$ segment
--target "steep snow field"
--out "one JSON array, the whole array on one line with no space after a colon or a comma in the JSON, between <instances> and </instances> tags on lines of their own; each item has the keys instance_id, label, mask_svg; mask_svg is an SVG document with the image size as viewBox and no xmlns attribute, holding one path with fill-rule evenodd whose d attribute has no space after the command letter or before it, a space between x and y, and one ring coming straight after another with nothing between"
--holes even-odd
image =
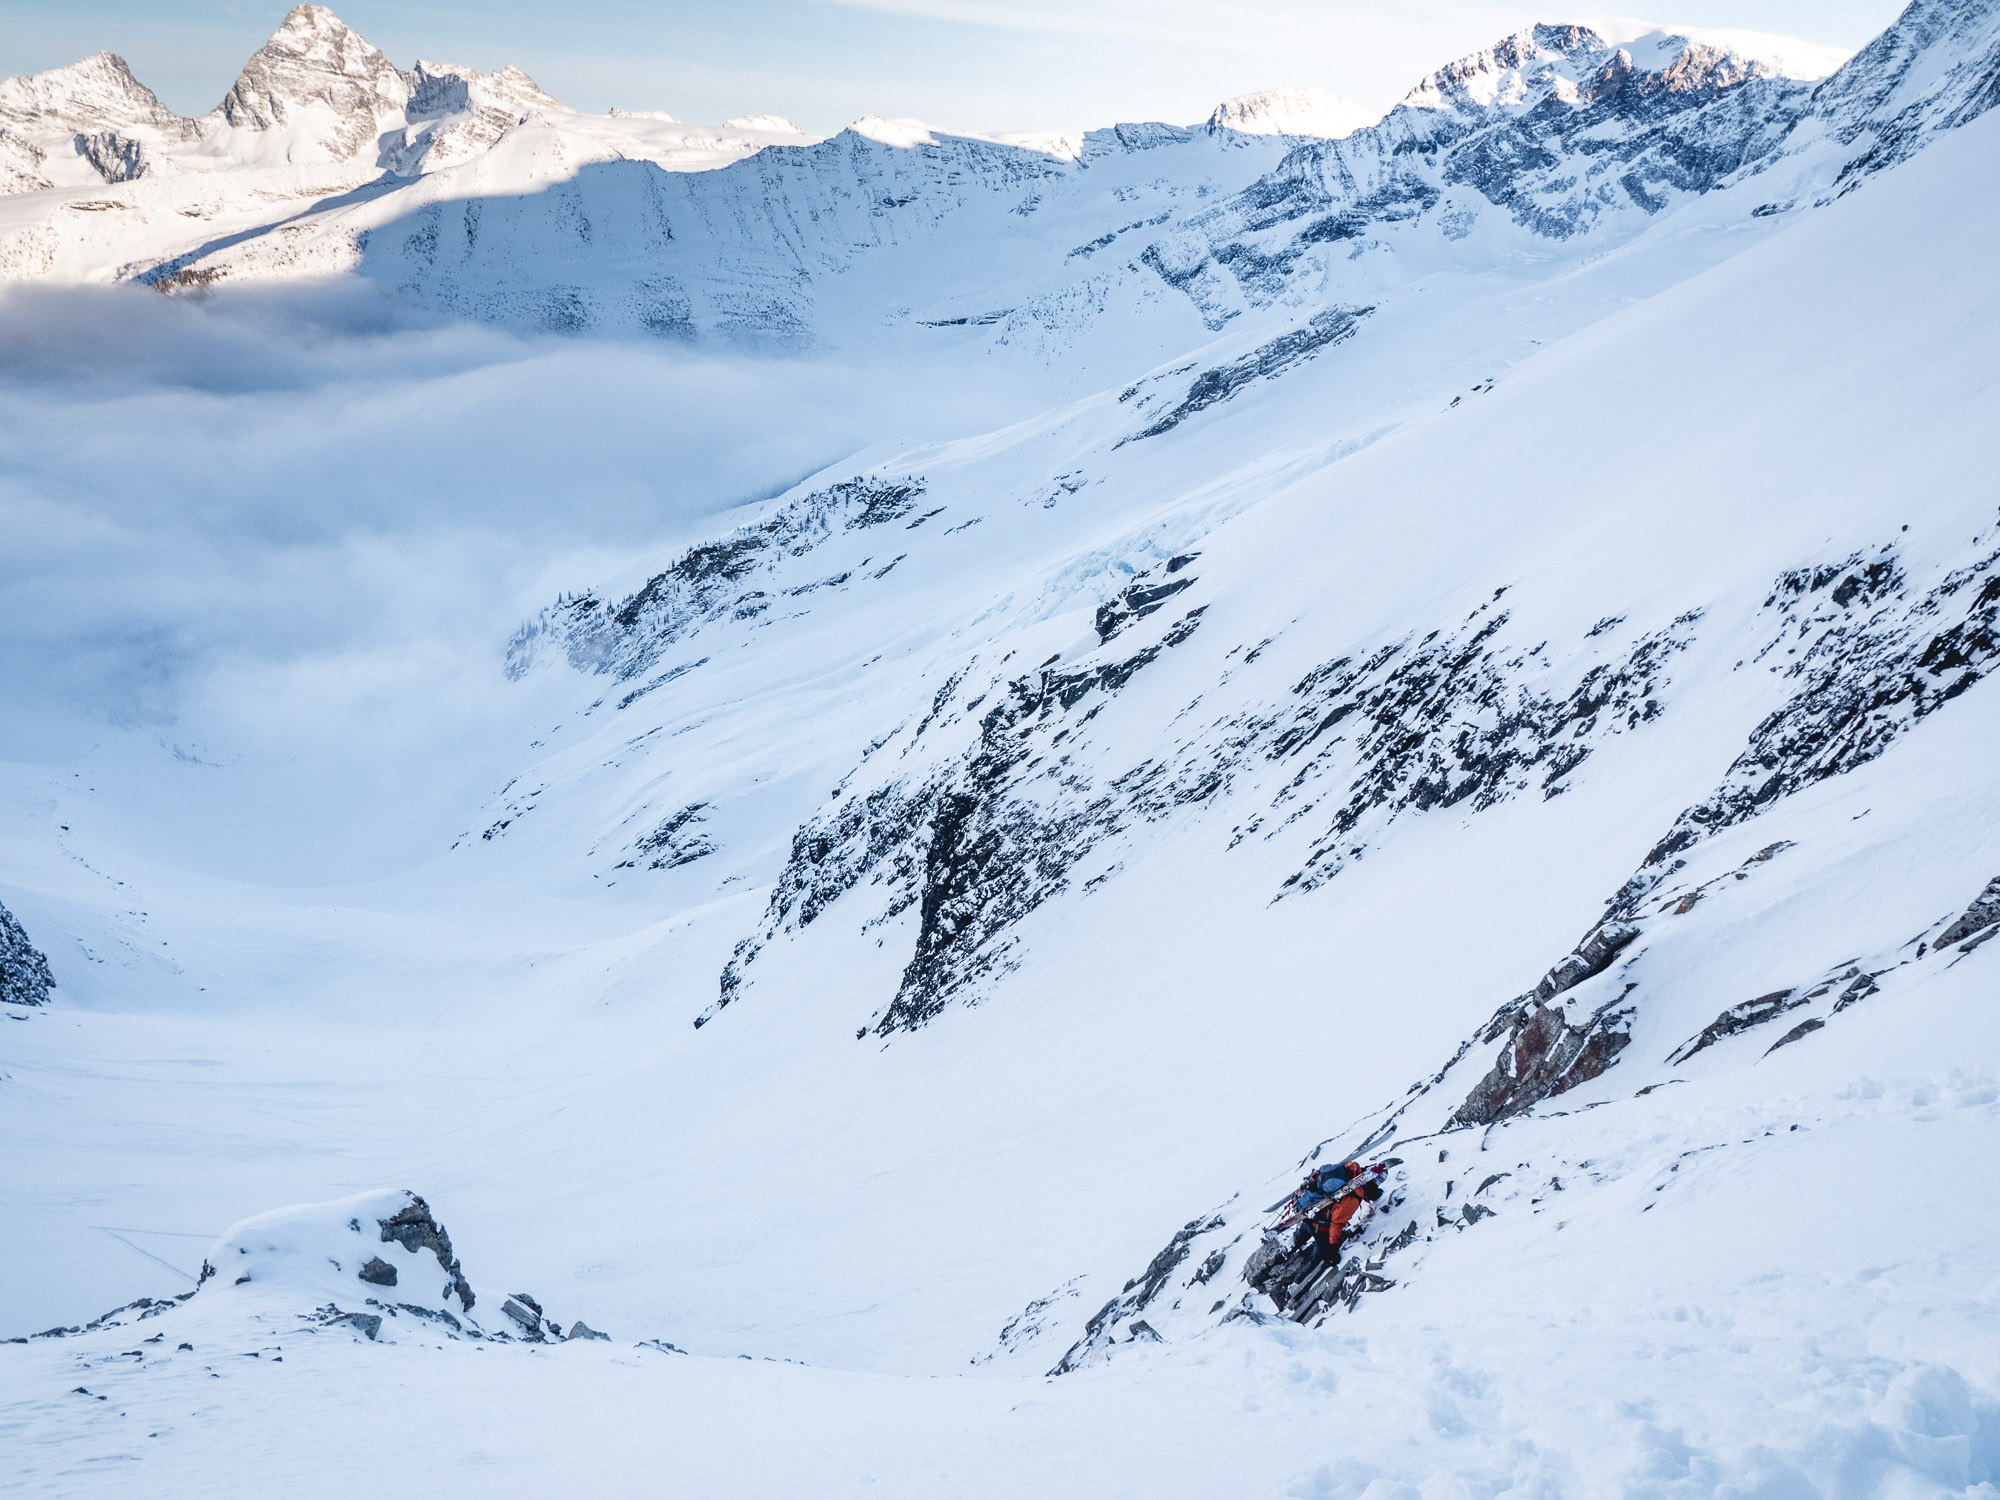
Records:
<instances>
[{"instance_id":1,"label":"steep snow field","mask_svg":"<svg viewBox=\"0 0 2000 1500\"><path fill-rule=\"evenodd\" d=\"M56 977L48 1002L7 1005L0 1096L12 1271L0 1291L0 1344L0 1486L30 1492L432 1489L795 1494L1911 1496L2000 1494L2000 1219L1982 1182L2000 1151L2000 779L2000 501L1989 473L2000 395L2000 123L1975 109L2000 23L1991 6L1924 4L1823 87L1713 47L1540 28L1437 74L1383 125L1311 141L1237 130L1043 152L1062 233L993 234L1026 200L1018 179L884 234L830 214L750 355L711 345L550 341L497 302L474 309L418 261L340 263L402 298L385 342L177 307L111 396L58 348L84 290L7 309L38 386L0 405L23 463L4 493L38 548L78 517L108 559L147 535L150 494L250 543L170 552L191 606L120 565L128 599L79 607L94 553L47 551L14 670L38 707L0 786L0 894ZM1264 1211L1319 1153L1397 1157L1392 1193L1346 1270L1290 1319L1255 1284ZM1014 322L1010 278L1074 312L1046 252L1201 199L1107 276L1086 313ZM885 128L839 147L856 172L959 173L994 152ZM532 196L492 195L518 289L549 290ZM80 435L193 424L189 458L110 463ZM757 170L766 209L846 193L816 159ZM689 285L730 261L726 240L682 233L655 257ZM179 372L209 367L291 340L308 352L211 389ZM947 250L985 257L948 318L881 315L953 287ZM54 685L74 659L75 692L124 704L120 722L82 717ZM1614 135L1633 186L1578 189ZM291 266L227 265L284 309ZM416 87L317 25L376 82L374 100ZM1298 98L1239 110L1253 124L1337 113ZM181 673L107 670L135 635ZM385 385L371 349L417 362ZM509 438L556 410L558 440ZM211 599L241 624L202 637Z\"/></svg>"}]
</instances>

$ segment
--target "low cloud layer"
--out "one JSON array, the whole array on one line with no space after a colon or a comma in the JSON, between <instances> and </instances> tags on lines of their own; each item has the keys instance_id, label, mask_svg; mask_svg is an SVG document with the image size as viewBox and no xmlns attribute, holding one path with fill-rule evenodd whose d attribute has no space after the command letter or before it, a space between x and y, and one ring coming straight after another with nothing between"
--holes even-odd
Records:
<instances>
[{"instance_id":1,"label":"low cloud layer","mask_svg":"<svg viewBox=\"0 0 2000 1500\"><path fill-rule=\"evenodd\" d=\"M340 878L419 856L518 759L544 687L508 685L498 669L508 634L551 597L660 558L722 523L717 516L886 437L911 440L984 426L1002 414L950 393L966 386L840 363L703 353L680 346L521 338L480 326L412 319L366 287L189 302L130 290L14 292L0 301L0 697L0 758L47 766L156 753L229 770L217 805L291 807L296 828L210 826L214 864L256 863L269 878ZM154 808L161 856L191 858L186 819Z\"/></svg>"}]
</instances>

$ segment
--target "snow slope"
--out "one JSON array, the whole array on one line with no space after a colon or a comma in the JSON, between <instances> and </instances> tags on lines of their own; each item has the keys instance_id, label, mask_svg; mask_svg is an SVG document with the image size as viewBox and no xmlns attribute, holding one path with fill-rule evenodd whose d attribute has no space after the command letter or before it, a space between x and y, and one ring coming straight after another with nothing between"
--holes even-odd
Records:
<instances>
[{"instance_id":1,"label":"snow slope","mask_svg":"<svg viewBox=\"0 0 2000 1500\"><path fill-rule=\"evenodd\" d=\"M329 890L231 880L140 836L161 803L225 806L232 776L113 736L76 768L15 768L1 843L9 907L57 975L51 1004L16 1008L0 1102L26 1260L7 1322L80 1330L0 1349L1 1422L23 1491L159 1490L345 1487L426 1472L444 1490L679 1485L698 1493L1987 1494L2000 1477L1994 1213L1975 1184L2000 1128L1995 979L2000 516L1985 475L1995 401L1995 123L1972 108L1991 11L1918 5L1881 44L1817 90L1667 47L1706 105L1669 108L1594 41L1544 27L1438 75L1376 131L1444 143L1358 235L1288 244L1347 210L1368 134L1288 146L1277 174L1177 220L1148 299L1106 301L1095 359L1048 410L983 435L855 456L733 516L740 526L548 605L505 652L532 747L454 845L411 871ZM225 1236L265 1268L83 1329L100 1306L191 1290L217 1228L274 1204L388 1185L422 1192L481 1290L463 1322L522 1285L613 1337L552 1345L372 1307L342 1248L375 1208L297 1210ZM1245 1283L1261 1220L1312 1155L1398 1155L1390 1207L1302 1323ZM810 246L857 308L869 258L915 267L959 230L867 239L831 186L882 170L1005 175L1008 149L880 124L829 143L852 177L767 163L764 212L828 191ZM1725 119L1772 143L1650 212L1498 154L1618 135L1628 173L1704 151ZM1258 148L1123 139L1042 160L1052 211L1084 217L1081 164L1135 193L1142 158L1200 177ZM1454 176L1501 225L1459 241L1390 216ZM962 359L1007 323L934 328ZM1281 262L1253 295L1233 245ZM370 1435L323 1466L326 1425Z\"/></svg>"}]
</instances>

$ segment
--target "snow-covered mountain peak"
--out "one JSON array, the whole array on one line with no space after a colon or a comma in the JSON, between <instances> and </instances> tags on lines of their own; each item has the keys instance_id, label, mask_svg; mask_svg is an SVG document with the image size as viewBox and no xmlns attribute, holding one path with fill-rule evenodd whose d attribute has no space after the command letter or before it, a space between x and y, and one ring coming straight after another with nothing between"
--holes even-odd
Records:
<instances>
[{"instance_id":1,"label":"snow-covered mountain peak","mask_svg":"<svg viewBox=\"0 0 2000 1500\"><path fill-rule=\"evenodd\" d=\"M938 135L929 124L910 118L888 118L870 115L859 118L849 124L843 133L855 135L882 145L905 149L938 143Z\"/></svg>"},{"instance_id":2,"label":"snow-covered mountain peak","mask_svg":"<svg viewBox=\"0 0 2000 1500\"><path fill-rule=\"evenodd\" d=\"M563 105L539 87L526 72L511 63L488 75L466 66L420 59L405 76L409 91L405 115L413 121L466 112L474 108L498 108L513 112L517 117L533 110L560 110Z\"/></svg>"},{"instance_id":3,"label":"snow-covered mountain peak","mask_svg":"<svg viewBox=\"0 0 2000 1500\"><path fill-rule=\"evenodd\" d=\"M1232 132L1248 135L1292 135L1339 139L1380 120L1381 111L1313 87L1292 85L1240 95L1219 102L1206 123L1211 133Z\"/></svg>"},{"instance_id":4,"label":"snow-covered mountain peak","mask_svg":"<svg viewBox=\"0 0 2000 1500\"><path fill-rule=\"evenodd\" d=\"M0 120L41 129L124 130L144 126L179 135L186 123L134 76L122 56L104 50L79 62L34 75L9 77L0 82Z\"/></svg>"},{"instance_id":5,"label":"snow-covered mountain peak","mask_svg":"<svg viewBox=\"0 0 2000 1500\"><path fill-rule=\"evenodd\" d=\"M134 77L124 59L106 50L72 64L35 75L0 80L0 193L34 191L57 185L130 181L145 174L162 146L192 137L199 127L174 113Z\"/></svg>"},{"instance_id":6,"label":"snow-covered mountain peak","mask_svg":"<svg viewBox=\"0 0 2000 1500\"><path fill-rule=\"evenodd\" d=\"M227 96L203 121L211 132L266 133L272 138L251 148L253 157L303 163L350 160L372 147L392 117L399 115L410 99L410 84L382 53L324 7L305 3L292 10L267 42L248 61Z\"/></svg>"},{"instance_id":7,"label":"snow-covered mountain peak","mask_svg":"<svg viewBox=\"0 0 2000 1500\"><path fill-rule=\"evenodd\" d=\"M758 113L734 117L723 121L723 128L742 131L803 136L807 134L786 118L775 114Z\"/></svg>"},{"instance_id":8,"label":"snow-covered mountain peak","mask_svg":"<svg viewBox=\"0 0 2000 1500\"><path fill-rule=\"evenodd\" d=\"M1598 28L1607 41L1632 53L1636 65L1648 71L1664 71L1692 47L1733 55L1753 65L1758 75L1814 82L1835 72L1853 56L1852 50L1832 47L1788 36L1745 29L1639 27L1637 23L1627 29L1602 25Z\"/></svg>"},{"instance_id":9,"label":"snow-covered mountain peak","mask_svg":"<svg viewBox=\"0 0 2000 1500\"><path fill-rule=\"evenodd\" d=\"M408 123L403 132L385 134L382 153L393 171L406 177L437 170L479 157L516 125L566 111L560 102L540 88L524 70L510 64L489 75L463 65L421 60L403 76L410 93L402 115Z\"/></svg>"},{"instance_id":10,"label":"snow-covered mountain peak","mask_svg":"<svg viewBox=\"0 0 2000 1500\"><path fill-rule=\"evenodd\" d=\"M1586 26L1537 24L1514 33L1487 47L1451 62L1422 80L1401 102L1406 108L1467 112L1533 104L1558 81L1574 81L1581 69L1562 66L1577 58L1592 59L1608 51L1606 42L1597 32Z\"/></svg>"},{"instance_id":11,"label":"snow-covered mountain peak","mask_svg":"<svg viewBox=\"0 0 2000 1500\"><path fill-rule=\"evenodd\" d=\"M1581 24L1532 26L1441 68L1417 85L1403 101L1405 108L1480 116L1496 111L1524 111L1549 98L1581 105L1628 89L1639 79L1641 93L1713 94L1759 78L1810 80L1824 76L1840 63L1842 54L1791 39L1750 32L1694 32L1659 28L1603 32Z\"/></svg>"},{"instance_id":12,"label":"snow-covered mountain peak","mask_svg":"<svg viewBox=\"0 0 2000 1500\"><path fill-rule=\"evenodd\" d=\"M1821 86L1814 100L1818 114L1841 117L1844 133L1861 125L1861 115L1899 114L1897 134L1916 128L1916 117L1900 118L1901 112L1917 109L1936 122L1963 123L2000 100L2000 5L1990 0L1913 0L1897 20ZM1944 105L1942 110L1924 109L1930 101Z\"/></svg>"}]
</instances>

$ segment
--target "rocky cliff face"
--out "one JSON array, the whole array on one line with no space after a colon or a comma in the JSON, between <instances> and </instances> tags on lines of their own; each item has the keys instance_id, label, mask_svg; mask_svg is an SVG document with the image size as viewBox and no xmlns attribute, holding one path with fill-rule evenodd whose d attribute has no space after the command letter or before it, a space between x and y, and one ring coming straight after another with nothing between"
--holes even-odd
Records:
<instances>
[{"instance_id":1,"label":"rocky cliff face","mask_svg":"<svg viewBox=\"0 0 2000 1500\"><path fill-rule=\"evenodd\" d=\"M1846 66L1816 89L1796 131L1800 150L1818 144L1842 157L1835 187L1844 192L1869 175L1910 156L1935 134L1962 126L2000 104L2000 16L1987 0L1914 0L1899 18Z\"/></svg>"}]
</instances>

